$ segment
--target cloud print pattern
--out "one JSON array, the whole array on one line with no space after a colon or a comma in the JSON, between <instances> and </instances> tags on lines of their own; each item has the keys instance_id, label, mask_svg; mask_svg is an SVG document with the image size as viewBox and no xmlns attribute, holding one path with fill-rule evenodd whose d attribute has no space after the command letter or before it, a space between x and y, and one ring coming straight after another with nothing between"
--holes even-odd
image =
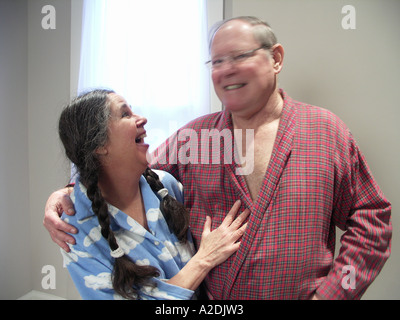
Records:
<instances>
[{"instance_id":1,"label":"cloud print pattern","mask_svg":"<svg viewBox=\"0 0 400 320\"><path fill-rule=\"evenodd\" d=\"M170 233L168 226L160 210L160 198L153 192L142 175L140 182L140 186L143 197L149 232L133 219L115 207L109 204L109 212L111 216L111 225L119 245L126 255L140 265L151 265L157 267L160 272L160 277L153 279L157 287L143 286L139 291L140 299L191 299L195 292L164 282L179 272L194 254L194 248L191 236L186 244L180 243L174 234ZM79 230L74 236L76 240L76 245L71 246L71 252L67 253L61 249L65 264L79 292L83 299L122 299L113 290L111 280L114 260L111 256L108 241L101 236L99 223L91 208L91 203L86 194L86 188L80 183L78 178L71 196L77 213L73 216L62 215L62 219L73 225ZM178 201L183 202L183 192L182 185L167 172L156 171L165 187L171 196L175 197Z\"/></svg>"}]
</instances>

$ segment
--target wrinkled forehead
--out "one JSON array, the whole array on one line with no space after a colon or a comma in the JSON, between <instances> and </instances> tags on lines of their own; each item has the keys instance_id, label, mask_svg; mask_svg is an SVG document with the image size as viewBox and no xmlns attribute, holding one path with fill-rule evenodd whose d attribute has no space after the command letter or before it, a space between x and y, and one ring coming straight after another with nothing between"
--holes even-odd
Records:
<instances>
[{"instance_id":1,"label":"wrinkled forehead","mask_svg":"<svg viewBox=\"0 0 400 320\"><path fill-rule=\"evenodd\" d=\"M127 103L126 99L122 96L116 93L111 93L109 94L108 95L108 99L109 99L111 103L120 104L125 104Z\"/></svg>"},{"instance_id":2,"label":"wrinkled forehead","mask_svg":"<svg viewBox=\"0 0 400 320\"><path fill-rule=\"evenodd\" d=\"M120 95L116 93L109 93L108 96L107 96L110 103L110 108L112 112L120 109L125 106L129 106L125 98Z\"/></svg>"}]
</instances>

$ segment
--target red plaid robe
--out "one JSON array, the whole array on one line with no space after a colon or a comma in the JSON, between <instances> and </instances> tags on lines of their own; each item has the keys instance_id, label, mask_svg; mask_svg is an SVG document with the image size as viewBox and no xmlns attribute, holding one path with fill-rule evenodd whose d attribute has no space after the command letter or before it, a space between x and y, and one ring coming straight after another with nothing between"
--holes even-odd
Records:
<instances>
[{"instance_id":1,"label":"red plaid robe","mask_svg":"<svg viewBox=\"0 0 400 320\"><path fill-rule=\"evenodd\" d=\"M185 204L191 211L191 229L195 240L199 243L206 215L212 216L213 228L218 227L236 199L242 200L242 207L251 209L248 225L237 253L211 271L206 279L209 295L215 299L308 299L316 292L325 299L359 298L375 278L390 255L391 229L391 206L377 185L353 137L343 122L329 111L295 101L281 91L284 101L284 105L275 144L259 195L254 204L251 199L244 177L235 173L238 166L234 161L224 164L224 151L232 152L233 139L221 140L219 164L212 164L212 152L219 151L210 144L208 155L201 146L201 129L234 130L229 112L225 111L204 116L191 122L184 127L192 135L182 142L177 139L182 129L156 150L152 167L168 171L184 184ZM338 257L334 260L335 240L335 226L346 231L341 240L341 248ZM192 163L182 164L182 155L193 155ZM188 143L196 134L198 139L198 150ZM210 164L205 164L207 156Z\"/></svg>"}]
</instances>

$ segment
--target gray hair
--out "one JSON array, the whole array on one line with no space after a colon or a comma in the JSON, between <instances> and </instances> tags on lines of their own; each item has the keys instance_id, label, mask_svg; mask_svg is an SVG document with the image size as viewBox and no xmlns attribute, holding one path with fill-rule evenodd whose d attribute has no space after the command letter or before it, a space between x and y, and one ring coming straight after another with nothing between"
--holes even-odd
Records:
<instances>
[{"instance_id":1,"label":"gray hair","mask_svg":"<svg viewBox=\"0 0 400 320\"><path fill-rule=\"evenodd\" d=\"M244 21L248 23L253 26L253 33L255 40L259 42L261 46L263 46L268 49L272 48L278 41L272 29L268 23L256 17L252 16L240 16L221 21L214 24L209 33L209 52L211 52L211 46L215 35L218 30L229 21L238 20Z\"/></svg>"},{"instance_id":2,"label":"gray hair","mask_svg":"<svg viewBox=\"0 0 400 320\"><path fill-rule=\"evenodd\" d=\"M98 89L82 94L70 102L62 111L59 121L59 136L64 146L66 155L75 165L81 176L81 181L85 184L93 172L99 170L99 163L96 149L105 145L108 139L108 124L110 116L110 102L107 95L115 91Z\"/></svg>"}]
</instances>

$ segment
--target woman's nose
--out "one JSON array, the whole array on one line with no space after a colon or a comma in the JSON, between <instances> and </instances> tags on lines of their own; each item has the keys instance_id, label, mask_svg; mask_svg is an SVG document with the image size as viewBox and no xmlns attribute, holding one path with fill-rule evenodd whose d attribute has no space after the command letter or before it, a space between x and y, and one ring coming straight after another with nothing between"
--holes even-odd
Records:
<instances>
[{"instance_id":1,"label":"woman's nose","mask_svg":"<svg viewBox=\"0 0 400 320\"><path fill-rule=\"evenodd\" d=\"M142 116L138 116L136 123L137 127L143 127L147 122L147 118L146 118Z\"/></svg>"}]
</instances>

